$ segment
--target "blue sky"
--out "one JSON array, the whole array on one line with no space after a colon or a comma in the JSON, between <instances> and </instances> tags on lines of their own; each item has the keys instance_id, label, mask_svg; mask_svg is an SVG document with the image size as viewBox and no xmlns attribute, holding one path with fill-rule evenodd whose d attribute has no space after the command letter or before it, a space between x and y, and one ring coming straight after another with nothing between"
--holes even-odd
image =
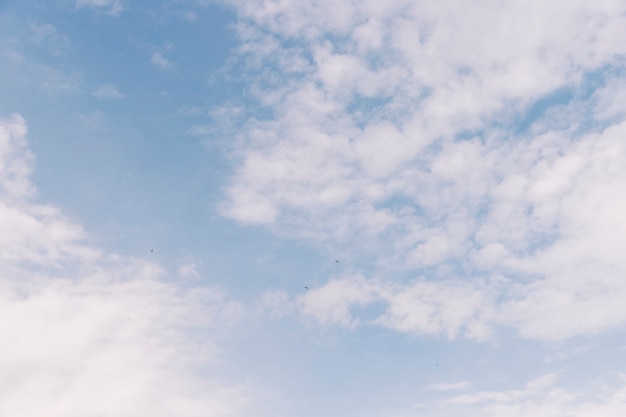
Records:
<instances>
[{"instance_id":1,"label":"blue sky","mask_svg":"<svg viewBox=\"0 0 626 417\"><path fill-rule=\"evenodd\" d=\"M626 411L625 327L626 269L626 120L625 101L626 5L619 1L495 2L361 1L255 1L10 0L0 2L0 329L3 335L0 416L98 416L419 417L622 416Z\"/></svg>"}]
</instances>

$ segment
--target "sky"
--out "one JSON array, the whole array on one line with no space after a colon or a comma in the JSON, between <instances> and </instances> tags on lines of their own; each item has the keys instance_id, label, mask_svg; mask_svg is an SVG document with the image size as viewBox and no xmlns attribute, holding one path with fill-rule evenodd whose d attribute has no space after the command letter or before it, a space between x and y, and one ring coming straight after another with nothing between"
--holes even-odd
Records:
<instances>
[{"instance_id":1,"label":"sky","mask_svg":"<svg viewBox=\"0 0 626 417\"><path fill-rule=\"evenodd\" d=\"M619 0L479 0L475 1L375 0L0 0L0 335L0 417L452 417L468 415L491 417L614 417L626 415L626 85L626 2Z\"/></svg>"}]
</instances>

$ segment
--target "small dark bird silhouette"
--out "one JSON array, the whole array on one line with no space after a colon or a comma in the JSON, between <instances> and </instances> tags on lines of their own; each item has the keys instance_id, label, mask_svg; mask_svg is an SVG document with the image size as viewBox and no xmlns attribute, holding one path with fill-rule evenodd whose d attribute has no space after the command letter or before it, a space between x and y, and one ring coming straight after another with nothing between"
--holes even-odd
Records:
<instances>
[{"instance_id":1,"label":"small dark bird silhouette","mask_svg":"<svg viewBox=\"0 0 626 417\"><path fill-rule=\"evenodd\" d=\"M153 250L152 248L150 252L151 252L152 254Z\"/></svg>"},{"instance_id":2,"label":"small dark bird silhouette","mask_svg":"<svg viewBox=\"0 0 626 417\"><path fill-rule=\"evenodd\" d=\"M308 290L310 288L307 286L303 287Z\"/></svg>"},{"instance_id":3,"label":"small dark bird silhouette","mask_svg":"<svg viewBox=\"0 0 626 417\"><path fill-rule=\"evenodd\" d=\"M339 261L337 260L333 261L336 263L339 263Z\"/></svg>"}]
</instances>

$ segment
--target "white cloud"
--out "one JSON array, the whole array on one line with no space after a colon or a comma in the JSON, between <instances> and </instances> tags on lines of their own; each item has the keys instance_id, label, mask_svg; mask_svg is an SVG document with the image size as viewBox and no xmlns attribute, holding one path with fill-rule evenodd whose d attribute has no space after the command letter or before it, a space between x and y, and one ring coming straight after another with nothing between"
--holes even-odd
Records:
<instances>
[{"instance_id":1,"label":"white cloud","mask_svg":"<svg viewBox=\"0 0 626 417\"><path fill-rule=\"evenodd\" d=\"M272 116L262 119L253 112L243 124L245 136L237 142L237 164L221 207L223 214L243 224L262 224L277 232L325 245L349 246L353 254L376 260L378 276L391 276L400 269L404 280L335 280L303 297L300 310L322 322L352 327L366 321L409 333L460 335L480 340L488 338L495 326L511 326L526 338L559 339L614 329L626 323L626 310L619 305L626 291L622 281L626 267L617 248L624 247L623 194L626 184L623 112L616 110L623 94L623 68L619 57L626 53L626 5L613 1L548 3L485 2L455 8L440 3L396 1L380 7L371 2L268 2L236 2L241 20L242 53L249 67L251 97ZM357 307L381 302L387 306L375 319L361 320ZM607 87L586 95L591 80L604 77ZM268 67L280 74L279 78L261 76ZM283 57L299 57L297 69Z\"/></svg>"},{"instance_id":2,"label":"white cloud","mask_svg":"<svg viewBox=\"0 0 626 417\"><path fill-rule=\"evenodd\" d=\"M351 314L350 309L357 305L363 306L373 302L376 298L377 292L381 290L358 277L347 279L331 281L322 288L309 291L306 295L300 297L299 302L303 313L314 317L322 323L340 324L348 327L352 327L358 324L358 320Z\"/></svg>"},{"instance_id":3,"label":"white cloud","mask_svg":"<svg viewBox=\"0 0 626 417\"><path fill-rule=\"evenodd\" d=\"M259 311L274 317L282 317L292 313L294 309L294 303L286 292L282 291L267 291L262 296L260 300Z\"/></svg>"},{"instance_id":4,"label":"white cloud","mask_svg":"<svg viewBox=\"0 0 626 417\"><path fill-rule=\"evenodd\" d=\"M248 401L244 386L225 383L211 376L210 367L222 356L219 333L221 328L229 328L242 315L242 307L214 289L199 287L180 289L164 280L164 271L148 261L103 252L86 244L82 229L53 207L34 201L34 187L30 181L33 159L25 140L26 124L18 114L0 121L0 312L0 330L5 341L0 348L0 389L3 393L0 414L21 417L38 415L69 416L99 415L104 416L169 416L176 413L191 416L213 416L236 415ZM206 370L201 374L196 371L200 365Z\"/></svg>"},{"instance_id":5,"label":"white cloud","mask_svg":"<svg viewBox=\"0 0 626 417\"><path fill-rule=\"evenodd\" d=\"M75 0L75 6L78 8L83 8L87 7L97 9L101 9L106 10L106 13L115 16L119 16L124 9L124 4L122 0Z\"/></svg>"},{"instance_id":6,"label":"white cloud","mask_svg":"<svg viewBox=\"0 0 626 417\"><path fill-rule=\"evenodd\" d=\"M200 274L198 271L199 266L200 266L198 262L193 259L186 259L178 268L178 274L183 278L192 279L196 279L200 278Z\"/></svg>"},{"instance_id":7,"label":"white cloud","mask_svg":"<svg viewBox=\"0 0 626 417\"><path fill-rule=\"evenodd\" d=\"M468 391L473 384L469 382L434 384L426 388L433 391L434 399L423 403L414 404L413 410L387 413L386 415L407 416L450 417L469 414L490 417L518 417L531 415L545 417L588 417L603 416L616 417L622 415L625 410L624 401L626 390L624 375L617 372L612 372L601 377L579 383L570 380L563 385L559 383L563 378L556 373L546 373L516 388ZM450 392L457 389L463 390L463 393L454 395Z\"/></svg>"},{"instance_id":8,"label":"white cloud","mask_svg":"<svg viewBox=\"0 0 626 417\"><path fill-rule=\"evenodd\" d=\"M0 183L3 200L23 199L31 196L35 193L35 189L30 180L34 156L28 149L25 137L27 129L23 119L20 115L15 114L2 121L0 125Z\"/></svg>"},{"instance_id":9,"label":"white cloud","mask_svg":"<svg viewBox=\"0 0 626 417\"><path fill-rule=\"evenodd\" d=\"M417 258L419 265L439 265L444 274L447 259L465 258L465 268L475 276L491 276L488 280L472 278L425 280L383 287L363 281L360 285L377 295L364 302L385 301L387 307L374 322L403 332L423 334L446 333L450 338L460 333L477 340L488 338L495 325L513 326L526 337L555 340L617 328L626 322L626 314L621 301L626 294L626 286L622 278L626 269L620 250L625 245L626 227L622 213L626 210L626 200L619 190L626 189L626 150L620 138L626 136L626 122L597 134L591 132L553 153L549 148L565 140L566 132L537 140L542 144L535 146L547 155L536 156L517 170L514 162L502 154L500 164L494 164L494 171L513 170L496 185L478 195L485 199L481 222L476 222L471 212L460 219L471 229L469 233L456 225L455 212L464 210L471 202L449 200L426 202L448 216L446 223L435 226L435 232L419 231L416 237L404 236L409 242L417 241L417 247L405 252L411 266ZM358 286L351 287L353 295L344 295L340 311L347 315L352 306L363 302L357 295L363 290ZM453 195L462 196L468 192L471 174L465 173L458 177L444 177L461 182ZM318 305L319 313L305 308L305 313L329 322L326 315L337 311L337 307ZM350 315L333 320L337 324L352 324L359 317ZM471 238L476 242L472 245L462 240ZM327 286L335 289L336 283L330 282ZM446 190L445 181L438 189ZM520 153L509 153L517 159ZM437 175L437 170L433 169L430 176ZM441 193L431 198L441 199ZM447 242L457 241L454 247Z\"/></svg>"},{"instance_id":10,"label":"white cloud","mask_svg":"<svg viewBox=\"0 0 626 417\"><path fill-rule=\"evenodd\" d=\"M492 299L491 288L481 288L461 280L430 282L422 280L402 285L370 281L360 277L332 280L321 288L311 291L300 297L299 302L301 313L313 317L321 323L345 326L350 328L360 325L378 325L405 333L424 335L446 334L449 339L453 339L460 335L479 341L487 339L490 335L488 324L492 318L490 303ZM361 312L372 306L380 307L366 319L361 318Z\"/></svg>"},{"instance_id":11,"label":"white cloud","mask_svg":"<svg viewBox=\"0 0 626 417\"><path fill-rule=\"evenodd\" d=\"M159 52L155 52L151 54L150 62L153 64L163 69L167 68L170 66L170 62L160 53Z\"/></svg>"},{"instance_id":12,"label":"white cloud","mask_svg":"<svg viewBox=\"0 0 626 417\"><path fill-rule=\"evenodd\" d=\"M598 102L594 110L596 117L601 120L622 120L626 116L624 108L620 105L626 95L626 81L622 78L618 78L609 81L606 86L604 86L595 91L594 97Z\"/></svg>"},{"instance_id":13,"label":"white cloud","mask_svg":"<svg viewBox=\"0 0 626 417\"><path fill-rule=\"evenodd\" d=\"M397 289L386 298L389 303L387 310L375 321L390 328L404 332L426 335L444 333L451 339L460 333L472 339L483 340L489 335L485 323L488 319L490 299L484 291L460 280L455 281L431 283L420 281L408 287L402 287Z\"/></svg>"},{"instance_id":14,"label":"white cloud","mask_svg":"<svg viewBox=\"0 0 626 417\"><path fill-rule=\"evenodd\" d=\"M440 408L444 412L434 415L443 416L456 415L460 410L478 415L490 417L518 417L532 415L546 417L555 417L570 416L574 417L613 416L617 417L625 412L624 397L626 390L623 379L615 381L615 378L605 378L601 380L593 381L576 389L567 389L557 386L557 374L547 374L529 382L524 388L509 390L479 391L450 398Z\"/></svg>"},{"instance_id":15,"label":"white cloud","mask_svg":"<svg viewBox=\"0 0 626 417\"><path fill-rule=\"evenodd\" d=\"M99 99L109 99L114 100L123 99L125 96L125 94L121 93L116 85L112 84L104 84L99 86L92 92L93 96Z\"/></svg>"},{"instance_id":16,"label":"white cloud","mask_svg":"<svg viewBox=\"0 0 626 417\"><path fill-rule=\"evenodd\" d=\"M428 385L428 386L424 388L428 391L464 391L468 390L471 386L471 382L467 381L459 381L461 382L447 383L441 383Z\"/></svg>"},{"instance_id":17,"label":"white cloud","mask_svg":"<svg viewBox=\"0 0 626 417\"><path fill-rule=\"evenodd\" d=\"M4 278L1 305L3 319L0 324L7 341L0 350L4 369L1 385L7 397L0 407L0 414L17 416L38 415L48 411L55 415L78 416L96 412L100 415L170 415L184 410L186 415L224 415L237 410L243 400L241 390L193 374L193 368L203 362L215 360L216 348L201 340L194 341L187 332L205 332L206 323L200 322L195 314L201 313L217 321L230 314L227 305L221 306L215 294L175 294L169 287L154 280L154 271L141 265L121 266L133 275L126 278L129 282L112 282L108 276L125 272L107 265L107 270L93 271L93 276L83 277L78 281L60 278L32 281L15 285ZM206 305L215 305L215 311L206 310ZM28 280L27 276L14 276L10 278Z\"/></svg>"}]
</instances>

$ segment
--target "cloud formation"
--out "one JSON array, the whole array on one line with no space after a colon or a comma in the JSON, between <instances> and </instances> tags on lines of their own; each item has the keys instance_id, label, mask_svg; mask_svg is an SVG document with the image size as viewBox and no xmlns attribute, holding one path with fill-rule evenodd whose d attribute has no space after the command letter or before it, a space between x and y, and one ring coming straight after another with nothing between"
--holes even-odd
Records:
<instances>
[{"instance_id":1,"label":"cloud formation","mask_svg":"<svg viewBox=\"0 0 626 417\"><path fill-rule=\"evenodd\" d=\"M80 225L64 216L57 208L36 202L36 190L30 179L34 159L26 143L26 124L21 116L14 115L0 121L0 310L0 330L5 341L0 348L0 361L3 370L0 380L3 399L0 405L0 415L23 416L47 415L54 416L133 416L182 414L188 416L214 416L235 415L247 401L244 387L224 383L211 375L212 366L220 356L219 329L237 322L242 312L240 304L228 300L220 291L202 287L179 288L165 279L165 272L158 265L141 259L106 253L85 243L85 234Z\"/></svg>"},{"instance_id":2,"label":"cloud formation","mask_svg":"<svg viewBox=\"0 0 626 417\"><path fill-rule=\"evenodd\" d=\"M623 56L626 51L625 6L609 0L590 4L581 1L550 5L544 3L488 2L457 7L421 1L393 1L384 6L368 2L268 2L234 2L240 15L241 58L245 63L251 92L248 98L264 108L262 113L249 106L235 151L236 167L220 210L238 223L263 225L282 235L303 238L323 247L349 247L353 256L376 260L377 268L369 277L339 278L302 298L302 311L324 322L352 327L367 321L408 333L458 335L483 340L499 326L512 327L525 338L558 339L604 331L626 324L626 312L618 302L626 295L623 279L626 267L618 248L623 247L626 174L625 119L618 103L623 96ZM378 317L359 320L360 306L383 302L387 306Z\"/></svg>"}]
</instances>

